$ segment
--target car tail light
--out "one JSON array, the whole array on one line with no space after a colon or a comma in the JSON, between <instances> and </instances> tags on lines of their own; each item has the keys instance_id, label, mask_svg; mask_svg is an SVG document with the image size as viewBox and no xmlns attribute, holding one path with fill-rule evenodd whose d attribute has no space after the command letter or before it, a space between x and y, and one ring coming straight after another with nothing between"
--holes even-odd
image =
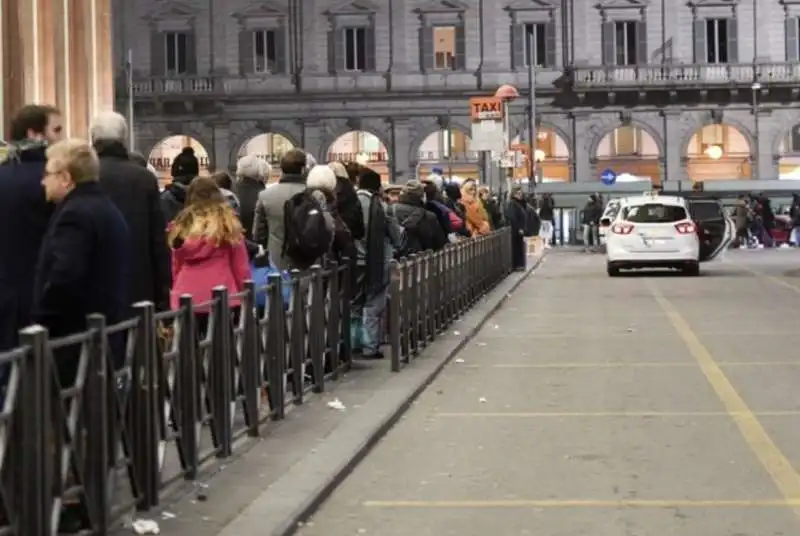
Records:
<instances>
[{"instance_id":1,"label":"car tail light","mask_svg":"<svg viewBox=\"0 0 800 536\"><path fill-rule=\"evenodd\" d=\"M697 229L693 223L689 222L683 222L675 225L676 230L680 234L692 234L696 233Z\"/></svg>"},{"instance_id":2,"label":"car tail light","mask_svg":"<svg viewBox=\"0 0 800 536\"><path fill-rule=\"evenodd\" d=\"M628 235L633 231L634 227L633 225L625 223L621 223L613 225L611 229L613 233L621 235Z\"/></svg>"}]
</instances>

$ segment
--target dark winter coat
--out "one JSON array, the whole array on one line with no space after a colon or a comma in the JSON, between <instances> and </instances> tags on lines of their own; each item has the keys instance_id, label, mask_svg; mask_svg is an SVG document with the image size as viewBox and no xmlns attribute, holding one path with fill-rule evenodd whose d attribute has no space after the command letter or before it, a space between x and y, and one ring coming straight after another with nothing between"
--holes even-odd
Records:
<instances>
[{"instance_id":1,"label":"dark winter coat","mask_svg":"<svg viewBox=\"0 0 800 536\"><path fill-rule=\"evenodd\" d=\"M242 177L233 185L233 193L237 196L240 206L239 215L244 231L247 240L253 240L252 235L254 217L259 195L265 188L264 182L256 178Z\"/></svg>"},{"instance_id":2,"label":"dark winter coat","mask_svg":"<svg viewBox=\"0 0 800 536\"><path fill-rule=\"evenodd\" d=\"M405 193L399 196L399 201L390 207L390 213L405 230L407 249L403 254L419 253L425 251L439 251L447 244L447 238L434 213L426 210L421 196Z\"/></svg>"},{"instance_id":3,"label":"dark winter coat","mask_svg":"<svg viewBox=\"0 0 800 536\"><path fill-rule=\"evenodd\" d=\"M41 244L54 206L46 201L44 189L42 185L46 161L44 145L32 143L13 151L8 160L0 166L0 221L3 231L0 235L0 352L16 347L18 340L18 330L32 323L32 305L35 268Z\"/></svg>"},{"instance_id":4,"label":"dark winter coat","mask_svg":"<svg viewBox=\"0 0 800 536\"><path fill-rule=\"evenodd\" d=\"M363 215L355 188L350 180L342 177L337 177L337 183L335 193L335 203L336 211L341 219L348 228L353 239L358 240L363 239L366 233Z\"/></svg>"},{"instance_id":5,"label":"dark winter coat","mask_svg":"<svg viewBox=\"0 0 800 536\"><path fill-rule=\"evenodd\" d=\"M168 310L171 284L170 254L166 242L166 224L159 199L159 193L157 179L151 172L129 160L128 153L120 143L112 143L96 146L100 159L100 186L123 215L129 231L132 249L130 253L130 302L147 301L154 302L159 310Z\"/></svg>"},{"instance_id":6,"label":"dark winter coat","mask_svg":"<svg viewBox=\"0 0 800 536\"><path fill-rule=\"evenodd\" d=\"M35 277L34 308L35 320L49 329L51 337L61 337L87 329L86 316L93 313L104 314L107 325L115 324L129 317L130 295L129 284L132 245L126 222L122 214L97 183L80 184L67 195L54 214L44 238Z\"/></svg>"}]
</instances>

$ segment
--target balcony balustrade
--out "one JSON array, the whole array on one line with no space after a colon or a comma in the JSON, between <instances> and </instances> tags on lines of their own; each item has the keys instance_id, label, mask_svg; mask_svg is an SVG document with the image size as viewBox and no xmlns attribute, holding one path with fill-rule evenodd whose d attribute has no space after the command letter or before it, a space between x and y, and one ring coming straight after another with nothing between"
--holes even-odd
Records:
<instances>
[{"instance_id":1,"label":"balcony balustrade","mask_svg":"<svg viewBox=\"0 0 800 536\"><path fill-rule=\"evenodd\" d=\"M384 163L388 162L388 154L384 151L379 151L375 152L329 152L327 155L328 162L332 162L336 161L343 162L352 162L363 161L367 163Z\"/></svg>"},{"instance_id":2,"label":"balcony balustrade","mask_svg":"<svg viewBox=\"0 0 800 536\"><path fill-rule=\"evenodd\" d=\"M706 64L622 66L596 66L576 67L573 72L575 88L584 89L642 88L677 87L696 88L706 86L733 85L750 85L756 80L763 84L794 84L800 77L800 63L777 62L754 64ZM138 97L212 95L284 94L294 91L290 77L284 76L267 77L211 76L146 77L133 82L133 94ZM313 86L316 91L358 91L363 86L378 89L372 82L374 76L365 75L360 77L347 76L350 85L336 82L337 77L331 77L330 83L320 84L321 76ZM554 70L542 71L537 82L543 87L549 87L561 73ZM424 77L424 83L415 87L431 91L453 89L444 84L436 87L433 76L415 75ZM524 89L527 82L520 73L508 72L497 79L516 81L518 86ZM128 92L123 80L118 80L118 94L125 96Z\"/></svg>"},{"instance_id":3,"label":"balcony balustrade","mask_svg":"<svg viewBox=\"0 0 800 536\"><path fill-rule=\"evenodd\" d=\"M421 163L444 163L448 162L461 163L476 163L480 158L480 152L476 151L456 152L452 152L449 156L440 151L418 151L418 161Z\"/></svg>"},{"instance_id":4,"label":"balcony balustrade","mask_svg":"<svg viewBox=\"0 0 800 536\"><path fill-rule=\"evenodd\" d=\"M800 75L800 63L763 63L765 64L685 65L623 66L577 67L574 72L574 87L585 88L604 88L693 87L701 87L705 85L749 85L756 81L764 84L781 83L795 83Z\"/></svg>"}]
</instances>

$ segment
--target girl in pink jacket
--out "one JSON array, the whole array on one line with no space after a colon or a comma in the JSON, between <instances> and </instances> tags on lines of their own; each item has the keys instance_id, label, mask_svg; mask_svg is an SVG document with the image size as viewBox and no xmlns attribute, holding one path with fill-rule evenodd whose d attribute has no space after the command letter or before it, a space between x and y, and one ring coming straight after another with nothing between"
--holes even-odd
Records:
<instances>
[{"instance_id":1,"label":"girl in pink jacket","mask_svg":"<svg viewBox=\"0 0 800 536\"><path fill-rule=\"evenodd\" d=\"M191 294L195 305L200 305L212 299L212 289L220 285L227 286L230 295L242 292L246 280L251 278L250 266L241 223L217 186L210 178L198 177L193 180L188 188L185 207L170 225L168 232L168 242L171 248L173 287L171 293L171 307L176 310L179 306L179 297L184 294ZM209 309L207 305L198 307L198 333L204 334ZM231 306L238 306L241 300L231 299Z\"/></svg>"}]
</instances>

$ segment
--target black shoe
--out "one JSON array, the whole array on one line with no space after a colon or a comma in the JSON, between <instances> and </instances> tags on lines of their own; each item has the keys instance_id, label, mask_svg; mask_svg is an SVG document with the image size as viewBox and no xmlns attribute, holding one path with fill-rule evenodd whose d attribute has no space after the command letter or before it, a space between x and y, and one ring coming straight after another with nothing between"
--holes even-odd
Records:
<instances>
[{"instance_id":1,"label":"black shoe","mask_svg":"<svg viewBox=\"0 0 800 536\"><path fill-rule=\"evenodd\" d=\"M363 359L382 359L385 357L383 353L379 351L373 354L362 354L361 357Z\"/></svg>"}]
</instances>

